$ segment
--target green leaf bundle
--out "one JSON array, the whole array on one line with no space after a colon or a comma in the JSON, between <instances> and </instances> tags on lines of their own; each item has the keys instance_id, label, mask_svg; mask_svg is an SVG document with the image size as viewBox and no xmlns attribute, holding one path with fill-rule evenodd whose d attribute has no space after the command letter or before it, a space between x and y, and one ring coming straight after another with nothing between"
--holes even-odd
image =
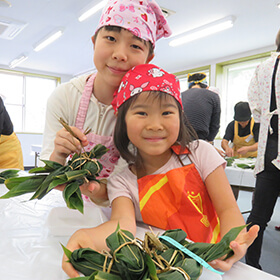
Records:
<instances>
[{"instance_id":1,"label":"green leaf bundle","mask_svg":"<svg viewBox=\"0 0 280 280\"><path fill-rule=\"evenodd\" d=\"M37 199L41 199L54 188L62 184L66 184L65 188L63 192L63 197L67 206L71 209L76 209L83 213L83 201L81 192L79 187L86 182L93 180L98 181L96 178L99 174L103 167L97 159L99 159L109 150L104 146L98 143L91 151L78 154L74 154L71 160L69 160L66 166L64 166L56 162L46 160L42 160L46 166L34 168L28 172L33 175L27 176L17 177L17 174L18 170L7 170L2 172L5 179L4 183L9 190L7 193L0 197L2 199L13 197L28 193L34 193L30 200Z\"/></svg>"},{"instance_id":2,"label":"green leaf bundle","mask_svg":"<svg viewBox=\"0 0 280 280\"><path fill-rule=\"evenodd\" d=\"M199 278L202 272L202 265L166 241L161 239L161 240L151 232L147 232L143 241L138 239L134 239L133 235L128 231L122 230L118 226L115 232L106 238L106 242L110 251L99 253L89 248L76 250L72 252L63 246L63 249L73 267L86 276L72 279L113 279L143 280L147 279L152 280L178 280L187 280L185 279L195 280ZM229 247L231 241L235 239L240 232L245 226L241 226L232 229L224 236L220 242L216 244L202 243L191 243L186 240L186 233L179 229L166 231L162 234L173 239L194 253L207 262L220 258L227 258L233 255L233 251Z\"/></svg>"},{"instance_id":3,"label":"green leaf bundle","mask_svg":"<svg viewBox=\"0 0 280 280\"><path fill-rule=\"evenodd\" d=\"M0 184L3 184L4 183L6 179L18 176L18 172L21 170L9 169L11 170L7 170L0 172Z\"/></svg>"}]
</instances>

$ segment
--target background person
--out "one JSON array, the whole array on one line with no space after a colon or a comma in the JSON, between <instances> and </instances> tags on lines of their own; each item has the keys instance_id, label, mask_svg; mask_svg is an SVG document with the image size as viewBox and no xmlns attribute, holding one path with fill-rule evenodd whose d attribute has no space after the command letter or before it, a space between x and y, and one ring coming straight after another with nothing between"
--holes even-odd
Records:
<instances>
[{"instance_id":1,"label":"background person","mask_svg":"<svg viewBox=\"0 0 280 280\"><path fill-rule=\"evenodd\" d=\"M183 92L182 93L182 102L185 114L188 120L196 132L198 136L198 138L213 143L214 139L219 131L220 123L220 116L221 112L219 95L216 93L207 89L208 87L206 80L206 73L197 73L188 76L189 89Z\"/></svg>"},{"instance_id":2,"label":"background person","mask_svg":"<svg viewBox=\"0 0 280 280\"><path fill-rule=\"evenodd\" d=\"M23 161L23 157L22 153L21 144L16 135L13 131L13 125L9 115L5 107L3 100L0 95L0 169L9 169L14 168L24 170Z\"/></svg>"},{"instance_id":3,"label":"background person","mask_svg":"<svg viewBox=\"0 0 280 280\"><path fill-rule=\"evenodd\" d=\"M280 67L279 63L280 57L280 29L276 37L276 41L277 51L271 53L271 57L259 65L256 69L249 86L248 93L248 99L255 121L260 123L260 127L258 153L255 168L256 182L251 212L247 220L250 226L259 225L260 229L258 236L248 250L245 258L247 264L257 268L262 269L260 264L263 236L264 232L271 217L280 192L280 140L279 136L280 130L280 116L279 112L280 106Z\"/></svg>"},{"instance_id":4,"label":"background person","mask_svg":"<svg viewBox=\"0 0 280 280\"><path fill-rule=\"evenodd\" d=\"M248 102L238 102L234 108L234 120L228 124L225 134L222 140L221 145L223 149L228 157L256 157L257 155L258 144L259 130L259 124L254 122L254 120L251 116L251 111ZM233 146L230 145L233 144Z\"/></svg>"},{"instance_id":5,"label":"background person","mask_svg":"<svg viewBox=\"0 0 280 280\"><path fill-rule=\"evenodd\" d=\"M13 132L13 125L9 115L6 109L3 101L1 95L0 98L0 135L11 135Z\"/></svg>"}]
</instances>

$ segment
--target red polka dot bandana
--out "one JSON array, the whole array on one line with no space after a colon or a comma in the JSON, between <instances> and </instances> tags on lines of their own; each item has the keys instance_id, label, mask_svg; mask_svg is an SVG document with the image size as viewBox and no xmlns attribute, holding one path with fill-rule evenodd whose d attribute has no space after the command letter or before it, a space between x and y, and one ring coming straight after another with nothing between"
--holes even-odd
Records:
<instances>
[{"instance_id":1,"label":"red polka dot bandana","mask_svg":"<svg viewBox=\"0 0 280 280\"><path fill-rule=\"evenodd\" d=\"M114 93L114 97L112 105L116 113L118 109L126 100L135 95L146 91L150 91L154 92L159 91L163 92L172 96L182 105L179 81L175 75L169 73L157 66L152 64L142 64L134 67L129 71L125 75L122 80L118 90Z\"/></svg>"}]
</instances>

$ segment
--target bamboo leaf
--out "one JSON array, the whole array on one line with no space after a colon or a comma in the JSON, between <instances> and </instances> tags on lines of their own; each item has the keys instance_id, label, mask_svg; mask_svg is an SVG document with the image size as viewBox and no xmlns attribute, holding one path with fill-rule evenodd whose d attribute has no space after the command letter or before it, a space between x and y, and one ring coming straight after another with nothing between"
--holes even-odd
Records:
<instances>
[{"instance_id":1,"label":"bamboo leaf","mask_svg":"<svg viewBox=\"0 0 280 280\"><path fill-rule=\"evenodd\" d=\"M182 231L184 230L178 229L174 229L176 230L168 230L163 233L163 236L167 236L175 240L180 243L184 241L185 241L185 240L187 236L186 232ZM160 241L166 245L170 244L166 241L162 240Z\"/></svg>"},{"instance_id":2,"label":"bamboo leaf","mask_svg":"<svg viewBox=\"0 0 280 280\"><path fill-rule=\"evenodd\" d=\"M180 261L181 262L176 263L175 267L179 267L183 269L189 276L192 279L190 280L195 280L199 278L202 272L202 266L195 260L191 258L186 258Z\"/></svg>"},{"instance_id":3,"label":"bamboo leaf","mask_svg":"<svg viewBox=\"0 0 280 280\"><path fill-rule=\"evenodd\" d=\"M243 226L233 228L226 234L224 236L220 242L215 244L201 243L197 243L189 244L189 245L185 247L190 250L199 256L207 262L223 257L223 256L228 254L232 251L229 246L231 241L235 239L240 232L242 230L247 226L245 225Z\"/></svg>"},{"instance_id":4,"label":"bamboo leaf","mask_svg":"<svg viewBox=\"0 0 280 280\"><path fill-rule=\"evenodd\" d=\"M30 178L34 178L33 174L32 176L27 176L17 177L13 177L6 180L5 179L5 184L8 189L10 190L21 183L26 181L30 179Z\"/></svg>"},{"instance_id":5,"label":"bamboo leaf","mask_svg":"<svg viewBox=\"0 0 280 280\"><path fill-rule=\"evenodd\" d=\"M84 177L87 173L87 171L83 170L73 170L75 171L71 171L65 172L65 176L67 177L67 181L69 182L74 180L78 180L79 179L84 178Z\"/></svg>"},{"instance_id":6,"label":"bamboo leaf","mask_svg":"<svg viewBox=\"0 0 280 280\"><path fill-rule=\"evenodd\" d=\"M41 161L45 163L45 167L47 167L53 170L59 169L60 168L64 166L59 163L52 161L48 160L44 160L40 159Z\"/></svg>"},{"instance_id":7,"label":"bamboo leaf","mask_svg":"<svg viewBox=\"0 0 280 280\"><path fill-rule=\"evenodd\" d=\"M4 171L2 178L0 175L0 182L4 182L9 190L10 191L0 198L8 198L26 193L33 192L34 193L30 200L37 199L41 199L54 188L62 184L67 184L63 194L67 205L71 209L76 209L82 213L83 213L83 200L79 186L83 184L86 181L92 180L97 181L96 177L102 169L102 165L97 160L95 156L100 157L107 152L108 149L104 146L99 144L93 148L91 152L81 154L74 154L71 160L64 166L56 162L48 160L42 160L45 164L45 166L31 169L29 173L34 175L22 178L22 177L15 178L16 174L20 170ZM8 174L13 180L6 181ZM26 183L22 183L26 181Z\"/></svg>"},{"instance_id":8,"label":"bamboo leaf","mask_svg":"<svg viewBox=\"0 0 280 280\"><path fill-rule=\"evenodd\" d=\"M94 177L101 172L102 168L102 166L98 161L94 162L96 161L90 161L86 163L83 166L83 170L85 170L89 176L94 176Z\"/></svg>"},{"instance_id":9,"label":"bamboo leaf","mask_svg":"<svg viewBox=\"0 0 280 280\"><path fill-rule=\"evenodd\" d=\"M10 169L8 170L7 170L0 172L0 184L4 183L5 180L9 178L16 177L18 176L18 172L21 170Z\"/></svg>"},{"instance_id":10,"label":"bamboo leaf","mask_svg":"<svg viewBox=\"0 0 280 280\"><path fill-rule=\"evenodd\" d=\"M83 213L83 200L81 194L80 187L79 189L79 184L77 181L73 181L72 183L67 184L63 191L63 196L68 208L72 209L76 209Z\"/></svg>"},{"instance_id":11,"label":"bamboo leaf","mask_svg":"<svg viewBox=\"0 0 280 280\"><path fill-rule=\"evenodd\" d=\"M183 275L183 274L175 270L170 270L172 271L165 272L158 274L158 278L161 280L186 280L186 279Z\"/></svg>"},{"instance_id":12,"label":"bamboo leaf","mask_svg":"<svg viewBox=\"0 0 280 280\"><path fill-rule=\"evenodd\" d=\"M48 188L47 191L48 192L53 189L59 185L65 184L67 181L66 175L64 179L62 178L58 178L52 179L54 180L50 183Z\"/></svg>"},{"instance_id":13,"label":"bamboo leaf","mask_svg":"<svg viewBox=\"0 0 280 280\"><path fill-rule=\"evenodd\" d=\"M105 147L105 146L101 144L97 144L93 149L93 150L90 151L89 155L92 159L93 157L98 159L102 157L109 149Z\"/></svg>"},{"instance_id":14,"label":"bamboo leaf","mask_svg":"<svg viewBox=\"0 0 280 280\"><path fill-rule=\"evenodd\" d=\"M62 243L61 245L65 254L69 260L70 260L72 253L69 249L67 249Z\"/></svg>"},{"instance_id":15,"label":"bamboo leaf","mask_svg":"<svg viewBox=\"0 0 280 280\"><path fill-rule=\"evenodd\" d=\"M120 280L124 279L120 277L121 276L111 274L109 273L104 272L100 271L99 270L93 279L98 280Z\"/></svg>"},{"instance_id":16,"label":"bamboo leaf","mask_svg":"<svg viewBox=\"0 0 280 280\"><path fill-rule=\"evenodd\" d=\"M109 262L112 260L109 258L107 258L107 261L105 256L96 251L89 248L81 248L83 249L79 249L72 252L70 259L69 259L74 268L82 273L87 276L91 275L93 272L98 271L102 271L104 266L104 262L107 262L106 263L105 267L108 268ZM113 265L111 270L112 274L116 274L115 275L119 274L119 273L115 266Z\"/></svg>"},{"instance_id":17,"label":"bamboo leaf","mask_svg":"<svg viewBox=\"0 0 280 280\"><path fill-rule=\"evenodd\" d=\"M31 196L31 200L36 199L41 199L47 194L49 185L51 183L55 176L59 175L64 173L65 168L66 167L62 166L56 170L53 171L47 175L47 176L40 186L36 191L32 197Z\"/></svg>"},{"instance_id":18,"label":"bamboo leaf","mask_svg":"<svg viewBox=\"0 0 280 280\"><path fill-rule=\"evenodd\" d=\"M17 185L13 185L13 186L10 191L7 192L7 193L0 197L1 199L5 199L13 197L22 195L27 193L34 192L42 182L44 179L44 178L32 176L32 177L27 180L23 181ZM15 178L14 178L12 179L17 179ZM10 180L9 178L8 180ZM7 183L9 183L8 181Z\"/></svg>"},{"instance_id":19,"label":"bamboo leaf","mask_svg":"<svg viewBox=\"0 0 280 280\"><path fill-rule=\"evenodd\" d=\"M159 277L158 279L157 274L156 267L151 257L146 253L144 255L144 259L147 265L149 273L150 278L153 280L159 280Z\"/></svg>"}]
</instances>

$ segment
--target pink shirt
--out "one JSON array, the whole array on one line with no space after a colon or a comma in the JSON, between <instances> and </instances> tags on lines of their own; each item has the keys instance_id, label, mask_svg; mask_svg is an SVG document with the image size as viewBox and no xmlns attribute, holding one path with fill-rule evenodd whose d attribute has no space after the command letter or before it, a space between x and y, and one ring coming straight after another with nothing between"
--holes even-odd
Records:
<instances>
[{"instance_id":1,"label":"pink shirt","mask_svg":"<svg viewBox=\"0 0 280 280\"><path fill-rule=\"evenodd\" d=\"M189 164L193 162L204 183L208 175L212 173L216 168L222 165L224 169L226 166L226 162L219 154L213 146L205 141L201 140L198 140L199 142L198 148L194 150L195 143L190 143L190 148L191 154L188 156L182 156L181 159L185 165ZM136 175L132 173L127 166L122 172L117 174L110 177L107 184L107 188L110 204L115 198L123 196L130 198L134 204L135 209L136 221L142 221L139 205L138 187ZM175 154L173 154L167 163L155 172L154 174L160 174L165 173L172 169L177 168L182 166L180 162Z\"/></svg>"}]
</instances>

